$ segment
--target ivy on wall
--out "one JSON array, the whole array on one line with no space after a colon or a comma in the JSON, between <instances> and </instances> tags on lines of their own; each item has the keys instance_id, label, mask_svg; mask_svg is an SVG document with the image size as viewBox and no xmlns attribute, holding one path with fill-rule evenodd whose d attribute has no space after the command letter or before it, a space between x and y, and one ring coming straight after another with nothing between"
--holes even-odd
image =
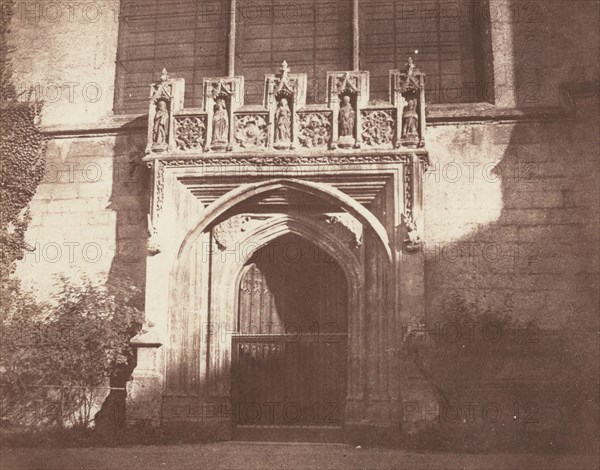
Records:
<instances>
[{"instance_id":1,"label":"ivy on wall","mask_svg":"<svg viewBox=\"0 0 600 470\"><path fill-rule=\"evenodd\" d=\"M0 166L0 280L4 286L16 267L16 261L22 258L25 252L31 249L25 241L25 235L30 219L28 207L44 174L46 141L39 125L39 118L42 104L38 102L30 102L27 96L17 95L13 80L13 69L10 56L13 51L8 40L10 20L14 12L14 0L4 3L0 17L0 83Z\"/></svg>"}]
</instances>

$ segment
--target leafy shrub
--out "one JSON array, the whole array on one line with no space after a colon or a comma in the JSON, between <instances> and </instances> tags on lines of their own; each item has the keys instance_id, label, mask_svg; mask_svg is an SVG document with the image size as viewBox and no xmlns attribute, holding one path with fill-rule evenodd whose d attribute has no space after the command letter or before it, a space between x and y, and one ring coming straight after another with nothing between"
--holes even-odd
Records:
<instances>
[{"instance_id":1,"label":"leafy shrub","mask_svg":"<svg viewBox=\"0 0 600 470\"><path fill-rule=\"evenodd\" d=\"M128 340L139 331L143 320L141 291L124 283L104 287L85 279L81 285L60 277L58 294L52 303L37 304L33 298L15 289L8 310L2 320L2 342L0 348L0 376L5 417L14 423L43 425L54 424L77 424L87 427L91 422L94 408L107 392L107 380L129 364L132 359L132 350ZM54 411L38 413L41 405L47 411L50 402Z\"/></svg>"}]
</instances>

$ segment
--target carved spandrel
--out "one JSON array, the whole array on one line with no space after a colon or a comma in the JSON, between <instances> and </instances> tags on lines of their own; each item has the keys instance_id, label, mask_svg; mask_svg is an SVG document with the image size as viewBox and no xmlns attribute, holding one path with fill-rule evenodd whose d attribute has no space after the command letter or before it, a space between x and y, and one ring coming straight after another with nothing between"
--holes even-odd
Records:
<instances>
[{"instance_id":1,"label":"carved spandrel","mask_svg":"<svg viewBox=\"0 0 600 470\"><path fill-rule=\"evenodd\" d=\"M212 231L217 246L222 250L231 249L235 249L237 245L243 240L244 234L258 228L268 220L268 216L263 217L245 214L238 214L227 219L214 227Z\"/></svg>"},{"instance_id":2,"label":"carved spandrel","mask_svg":"<svg viewBox=\"0 0 600 470\"><path fill-rule=\"evenodd\" d=\"M345 243L349 248L354 249L360 247L363 241L363 235L364 227L357 219L350 214L346 213L335 213L333 214L326 214L325 218L323 222L327 225L327 229L337 238Z\"/></svg>"}]
</instances>

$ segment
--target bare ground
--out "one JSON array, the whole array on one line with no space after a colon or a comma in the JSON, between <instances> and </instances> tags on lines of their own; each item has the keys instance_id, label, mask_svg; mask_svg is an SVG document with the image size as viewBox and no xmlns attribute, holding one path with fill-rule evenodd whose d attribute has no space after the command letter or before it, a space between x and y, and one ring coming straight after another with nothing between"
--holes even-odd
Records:
<instances>
[{"instance_id":1,"label":"bare ground","mask_svg":"<svg viewBox=\"0 0 600 470\"><path fill-rule=\"evenodd\" d=\"M504 454L476 455L429 453L411 453L400 450L372 448L360 448L339 444L269 443L229 442L228 443L160 446L140 446L124 448L31 449L20 448L2 449L0 464L1 470L24 469L176 469L366 469L495 469L525 470L545 469L600 469L599 457L595 455L546 455Z\"/></svg>"}]
</instances>

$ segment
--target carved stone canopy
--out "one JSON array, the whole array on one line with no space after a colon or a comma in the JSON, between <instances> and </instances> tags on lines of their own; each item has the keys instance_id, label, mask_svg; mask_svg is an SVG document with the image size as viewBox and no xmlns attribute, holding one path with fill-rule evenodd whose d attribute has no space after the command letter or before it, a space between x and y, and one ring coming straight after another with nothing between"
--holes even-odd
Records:
<instances>
[{"instance_id":1,"label":"carved stone canopy","mask_svg":"<svg viewBox=\"0 0 600 470\"><path fill-rule=\"evenodd\" d=\"M298 84L296 79L291 79L289 75L290 69L286 61L283 61L282 65L280 69L280 76L273 82L276 84L274 92L275 96L278 98L284 97L291 98L294 96Z\"/></svg>"},{"instance_id":2,"label":"carved stone canopy","mask_svg":"<svg viewBox=\"0 0 600 470\"><path fill-rule=\"evenodd\" d=\"M346 72L342 75L337 77L336 84L336 88L338 95L347 94L359 94L360 92L358 85L358 76L351 76L350 72Z\"/></svg>"},{"instance_id":3,"label":"carved stone canopy","mask_svg":"<svg viewBox=\"0 0 600 470\"><path fill-rule=\"evenodd\" d=\"M161 99L170 100L173 96L172 84L167 71L164 67L159 78L159 82L155 84L151 85L151 93L150 97L151 101L156 102Z\"/></svg>"},{"instance_id":4,"label":"carved stone canopy","mask_svg":"<svg viewBox=\"0 0 600 470\"><path fill-rule=\"evenodd\" d=\"M219 98L231 96L234 92L234 82L223 79L219 79L219 80L211 83L211 91L210 91L212 98L216 100Z\"/></svg>"},{"instance_id":5,"label":"carved stone canopy","mask_svg":"<svg viewBox=\"0 0 600 470\"><path fill-rule=\"evenodd\" d=\"M404 94L410 94L419 93L423 86L421 82L424 75L416 68L412 58L410 56L404 68L396 76L396 89Z\"/></svg>"}]
</instances>

